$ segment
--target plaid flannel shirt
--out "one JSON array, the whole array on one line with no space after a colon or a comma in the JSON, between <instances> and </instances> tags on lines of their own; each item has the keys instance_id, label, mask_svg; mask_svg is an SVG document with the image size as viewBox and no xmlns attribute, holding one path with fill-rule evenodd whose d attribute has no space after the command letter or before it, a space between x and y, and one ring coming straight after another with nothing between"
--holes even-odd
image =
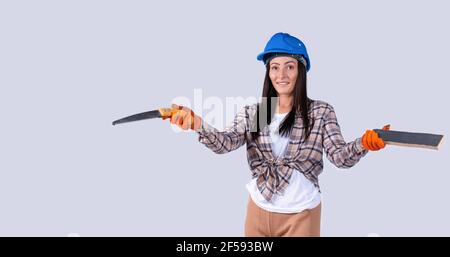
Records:
<instances>
[{"instance_id":1,"label":"plaid flannel shirt","mask_svg":"<svg viewBox=\"0 0 450 257\"><path fill-rule=\"evenodd\" d=\"M271 147L270 131L267 126L260 132L260 136L254 141L251 137L251 130L257 109L255 104L246 106L236 115L232 124L223 131L219 131L204 121L201 128L198 132L199 141L214 152L220 154L226 153L235 150L246 143L248 162L253 178L257 178L257 187L266 200L271 201L273 194L282 194L289 183L290 176L294 170L300 172L320 190L318 178L323 169L323 160L322 156L324 150L329 161L339 168L349 168L355 165L367 152L361 145L361 137L347 144L342 135L333 107L324 101L313 100L310 106L309 116L311 121L311 132L307 141L302 137L303 129L303 122L299 109L296 113L294 126L289 137L289 143L283 156L274 157Z\"/></svg>"}]
</instances>

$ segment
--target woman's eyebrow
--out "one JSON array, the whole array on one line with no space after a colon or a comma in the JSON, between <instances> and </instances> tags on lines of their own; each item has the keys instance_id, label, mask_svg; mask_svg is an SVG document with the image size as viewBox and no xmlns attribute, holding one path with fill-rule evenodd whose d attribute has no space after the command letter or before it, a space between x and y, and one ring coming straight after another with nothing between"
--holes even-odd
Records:
<instances>
[{"instance_id":1,"label":"woman's eyebrow","mask_svg":"<svg viewBox=\"0 0 450 257\"><path fill-rule=\"evenodd\" d=\"M284 64L292 63L290 62L295 63L294 61L293 61L288 61L285 63ZM279 63L273 62L272 64L271 62L271 66L273 64L279 65Z\"/></svg>"}]
</instances>

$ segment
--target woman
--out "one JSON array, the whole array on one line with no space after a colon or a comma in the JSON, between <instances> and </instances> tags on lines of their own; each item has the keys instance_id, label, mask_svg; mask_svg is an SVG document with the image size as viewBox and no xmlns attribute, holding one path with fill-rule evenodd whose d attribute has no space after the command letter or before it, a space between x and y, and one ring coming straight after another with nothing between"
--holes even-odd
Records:
<instances>
[{"instance_id":1,"label":"woman","mask_svg":"<svg viewBox=\"0 0 450 257\"><path fill-rule=\"evenodd\" d=\"M216 153L226 153L234 150L246 143L248 161L253 177L246 186L250 196L248 202L245 229L245 236L320 236L321 199L318 178L323 169L322 153L335 165L340 168L349 168L356 164L369 150L376 151L386 147L384 143L373 130L367 130L362 137L348 143L343 140L333 107L326 102L307 98L307 72L310 68L310 61L305 46L301 40L286 33L277 33L271 37L264 50L257 58L265 63L266 73L263 90L263 99L261 103L245 107L236 116L232 124L223 131L219 131L205 122L188 108L175 105L172 107L180 109L171 119L171 123L179 126L183 129L193 129L199 133L199 141ZM389 129L389 124L382 129Z\"/></svg>"}]
</instances>

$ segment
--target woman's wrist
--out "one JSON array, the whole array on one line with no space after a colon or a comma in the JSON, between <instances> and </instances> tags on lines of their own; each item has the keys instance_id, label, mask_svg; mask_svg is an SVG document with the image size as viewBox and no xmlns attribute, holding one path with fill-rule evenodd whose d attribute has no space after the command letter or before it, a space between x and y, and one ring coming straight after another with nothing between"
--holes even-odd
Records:
<instances>
[{"instance_id":1,"label":"woman's wrist","mask_svg":"<svg viewBox=\"0 0 450 257\"><path fill-rule=\"evenodd\" d=\"M200 132L202 129L202 125L203 121L202 120L199 116L195 115L194 114L193 125L192 129L197 132Z\"/></svg>"}]
</instances>

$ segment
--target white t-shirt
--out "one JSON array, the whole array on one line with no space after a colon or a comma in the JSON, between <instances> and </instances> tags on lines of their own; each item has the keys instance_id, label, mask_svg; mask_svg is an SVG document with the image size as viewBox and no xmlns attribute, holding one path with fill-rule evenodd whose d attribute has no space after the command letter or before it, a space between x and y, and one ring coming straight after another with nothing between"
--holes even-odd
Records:
<instances>
[{"instance_id":1,"label":"white t-shirt","mask_svg":"<svg viewBox=\"0 0 450 257\"><path fill-rule=\"evenodd\" d=\"M307 179L301 172L294 170L290 178L289 183L285 190L283 195L274 195L270 203L265 199L257 187L257 178L253 179L245 185L251 197L255 204L264 209L271 212L286 213L297 213L307 209L311 209L319 205L321 201L321 197L319 192L312 182ZM278 133L278 129L280 124L288 113L281 114L275 113L272 121L269 127L270 129L270 135L272 143L272 151L275 157L284 155L286 149L289 142L289 138L280 136Z\"/></svg>"}]
</instances>

